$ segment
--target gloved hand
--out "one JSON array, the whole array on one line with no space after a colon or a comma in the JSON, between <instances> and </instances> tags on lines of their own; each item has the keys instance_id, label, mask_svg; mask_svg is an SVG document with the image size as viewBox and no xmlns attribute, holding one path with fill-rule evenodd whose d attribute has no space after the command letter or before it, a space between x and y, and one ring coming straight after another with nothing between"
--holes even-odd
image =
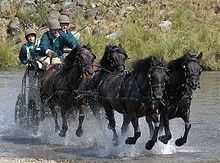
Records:
<instances>
[{"instance_id":1,"label":"gloved hand","mask_svg":"<svg viewBox=\"0 0 220 163\"><path fill-rule=\"evenodd\" d=\"M57 55L53 50L49 49L48 49L46 53L48 57L53 58L51 57L56 57Z\"/></svg>"}]
</instances>

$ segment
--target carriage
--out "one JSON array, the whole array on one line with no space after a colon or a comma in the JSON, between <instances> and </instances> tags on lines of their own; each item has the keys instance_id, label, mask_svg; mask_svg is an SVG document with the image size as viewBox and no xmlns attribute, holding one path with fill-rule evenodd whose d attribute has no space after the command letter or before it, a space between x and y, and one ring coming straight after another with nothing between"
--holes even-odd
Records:
<instances>
[{"instance_id":1,"label":"carriage","mask_svg":"<svg viewBox=\"0 0 220 163\"><path fill-rule=\"evenodd\" d=\"M26 69L23 76L22 81L21 90L17 97L16 103L15 106L15 122L19 127L32 130L34 134L38 131L39 123L45 119L45 117L47 117L51 115L51 113L49 109L46 104L47 103L42 103L40 95L40 89L41 79L46 68L46 66L39 58L35 58L35 59L30 60ZM72 50L67 48L63 50L64 54L64 57ZM47 57L43 60L45 60L49 57Z\"/></svg>"},{"instance_id":2,"label":"carriage","mask_svg":"<svg viewBox=\"0 0 220 163\"><path fill-rule=\"evenodd\" d=\"M22 80L21 92L18 94L17 99L15 106L15 122L19 127L33 130L34 133L38 130L39 122L45 119L45 115L49 113L46 111L42 105L40 97L40 92L39 88L40 84L40 75L41 75L36 61L30 61L24 73Z\"/></svg>"}]
</instances>

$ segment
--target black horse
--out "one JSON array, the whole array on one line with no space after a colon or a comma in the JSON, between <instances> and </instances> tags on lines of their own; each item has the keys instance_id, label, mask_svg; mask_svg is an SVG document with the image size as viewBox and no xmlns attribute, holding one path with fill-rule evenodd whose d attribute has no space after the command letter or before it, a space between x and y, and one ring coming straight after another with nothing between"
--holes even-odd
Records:
<instances>
[{"instance_id":1,"label":"black horse","mask_svg":"<svg viewBox=\"0 0 220 163\"><path fill-rule=\"evenodd\" d=\"M99 86L105 79L109 74L114 74L114 75L125 71L125 62L128 58L128 56L126 53L126 52L121 45L119 45L111 44L107 45L105 49L104 54L99 63L99 64L96 65L96 69L95 74L91 79L86 82L86 88L82 88L88 90L93 91L93 93L99 91L97 90ZM101 107L97 106L97 99L93 97L96 97L97 96L91 96L88 98L88 102L92 111L96 118L100 120L101 117L100 110Z\"/></svg>"},{"instance_id":2,"label":"black horse","mask_svg":"<svg viewBox=\"0 0 220 163\"><path fill-rule=\"evenodd\" d=\"M46 72L43 78L41 87L40 92L43 103L47 103L52 113L53 117L55 121L55 130L58 131L59 127L57 119L57 113L55 107L56 105L60 106L61 110L62 122L62 128L59 134L62 137L64 137L68 128L66 114L72 107L77 105L78 103L74 100L77 95L74 92L74 90L77 90L82 82L93 75L94 71L93 70L93 63L96 57L92 52L91 48L88 45L76 46L66 57L63 62L63 65L60 70L52 69ZM76 136L81 136L83 132L82 125L85 115L82 107L79 107L79 122L78 127L76 131Z\"/></svg>"},{"instance_id":3,"label":"black horse","mask_svg":"<svg viewBox=\"0 0 220 163\"><path fill-rule=\"evenodd\" d=\"M159 108L162 103L163 92L165 88L165 83L167 79L166 68L165 63L160 59L151 56L147 58L139 60L133 65L134 70L128 73L110 74L106 76L104 80L99 86L99 91L105 111L107 118L109 121L109 127L113 132L113 138L114 144L118 144L118 136L115 127L114 109L120 113L125 114L129 122L131 121L134 128L134 136L126 138L126 144L135 144L137 140L141 135L138 122L138 118L143 116L150 115L154 116L155 124L159 127L160 116L160 112ZM154 130L154 136L151 140L146 143L146 149L151 149L154 145L157 139L158 130Z\"/></svg>"},{"instance_id":4,"label":"black horse","mask_svg":"<svg viewBox=\"0 0 220 163\"><path fill-rule=\"evenodd\" d=\"M185 123L185 129L184 136L176 140L175 143L178 146L180 146L187 142L187 138L191 125L189 120L190 114L190 108L192 97L193 91L200 87L200 77L202 70L202 66L201 68L200 63L202 56L202 52L198 55L188 51L185 55L179 58L168 63L169 73L169 80L166 86L164 100L165 98L166 108L161 117L161 128L165 128L165 135L159 137L159 140L166 144L172 137L169 127L169 120L175 118L182 118ZM152 122L152 117L146 117L146 121L147 121L149 125L151 135L154 129Z\"/></svg>"}]
</instances>

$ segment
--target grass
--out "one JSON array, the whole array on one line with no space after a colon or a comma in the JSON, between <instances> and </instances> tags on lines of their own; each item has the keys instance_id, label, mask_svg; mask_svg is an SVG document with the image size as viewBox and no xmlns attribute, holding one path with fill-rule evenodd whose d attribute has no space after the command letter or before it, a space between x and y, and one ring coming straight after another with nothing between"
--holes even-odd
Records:
<instances>
[{"instance_id":1,"label":"grass","mask_svg":"<svg viewBox=\"0 0 220 163\"><path fill-rule=\"evenodd\" d=\"M190 1L184 0L186 1L173 1L174 3L168 7L171 12L166 15L172 23L172 29L168 32L162 32L158 26L162 18L158 14L159 12L158 4L152 4L151 8L148 6L144 6L136 10L132 13L129 16L123 23L121 30L123 33L117 40L108 40L103 36L97 35L91 36L85 33L82 39L85 42L90 42L93 48L98 55L102 55L105 45L110 42L121 43L127 51L130 58L136 59L151 55L156 55L164 57L168 61L176 58L182 55L187 50L198 52L202 51L204 55L202 62L203 66L208 70L220 70L220 35L219 30L220 24L214 20L219 20L220 16L213 14L212 10L208 10L210 4L214 3L202 1L194 1L195 5ZM145 30L144 27L147 17L151 23L149 29ZM202 3L198 8L197 3Z\"/></svg>"},{"instance_id":2,"label":"grass","mask_svg":"<svg viewBox=\"0 0 220 163\"><path fill-rule=\"evenodd\" d=\"M9 68L14 68L18 67L18 53L15 46L11 41L7 40L5 41L0 41L0 69L2 70L11 69Z\"/></svg>"},{"instance_id":3,"label":"grass","mask_svg":"<svg viewBox=\"0 0 220 163\"><path fill-rule=\"evenodd\" d=\"M203 0L164 0L162 4L157 1L153 1L139 7L136 7L132 12L128 14L126 18L115 18L114 20L118 25L118 31L122 32L121 36L113 40L110 40L106 38L107 33L100 33L93 35L86 29L80 32L81 34L81 42L90 44L95 53L99 58L103 55L106 44L111 43L121 43L126 50L129 56L133 60L145 57L151 55L156 55L164 57L168 61L176 58L182 55L187 50L198 52L202 51L204 55L202 61L203 66L208 70L220 70L220 13L215 15L213 7L217 4L216 0L211 0L207 1ZM169 19L172 23L172 29L168 32L163 32L159 27L159 22L165 18ZM74 22L78 23L75 27L79 28L86 24L92 23L91 19L86 20L82 17L83 13L79 13L75 18ZM7 45L0 46L0 58L3 55L2 51L7 50L6 55L10 53L14 57L13 43L3 42ZM44 24L45 13L46 9L40 8L38 10L39 19L36 18L36 22L40 25ZM16 60L8 60L6 65L15 65L8 63ZM25 14L20 15L26 20ZM162 10L164 14L160 14ZM2 63L2 59L1 58L0 63Z\"/></svg>"}]
</instances>

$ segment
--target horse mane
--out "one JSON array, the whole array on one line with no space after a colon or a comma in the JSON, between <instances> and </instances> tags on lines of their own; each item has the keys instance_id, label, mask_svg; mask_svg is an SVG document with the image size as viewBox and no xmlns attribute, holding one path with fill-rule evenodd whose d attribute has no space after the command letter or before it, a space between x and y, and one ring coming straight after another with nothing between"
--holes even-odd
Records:
<instances>
[{"instance_id":1,"label":"horse mane","mask_svg":"<svg viewBox=\"0 0 220 163\"><path fill-rule=\"evenodd\" d=\"M76 59L80 54L80 50L84 48L85 49L90 50L88 51L92 51L92 50L89 44L85 45L76 45L71 51L65 58L63 62L63 65L64 69L71 67L72 67L73 63L77 60Z\"/></svg>"},{"instance_id":2,"label":"horse mane","mask_svg":"<svg viewBox=\"0 0 220 163\"><path fill-rule=\"evenodd\" d=\"M66 68L72 66L73 64L74 61L75 63L75 59L77 55L77 54L81 47L82 46L78 45L74 47L71 51L65 58L63 62L63 66Z\"/></svg>"},{"instance_id":3,"label":"horse mane","mask_svg":"<svg viewBox=\"0 0 220 163\"><path fill-rule=\"evenodd\" d=\"M116 51L120 53L125 55L126 58L128 58L128 56L126 52L121 46L120 43L117 47L117 45L116 45L111 44L107 45L105 49L104 54L99 63L100 63L100 66L105 68L108 69L110 69L108 68L112 65L111 64L109 60L109 58L110 54L111 54Z\"/></svg>"},{"instance_id":4,"label":"horse mane","mask_svg":"<svg viewBox=\"0 0 220 163\"><path fill-rule=\"evenodd\" d=\"M168 64L168 68L171 70L178 70L182 68L182 66L185 62L192 61L198 62L198 60L196 54L193 53L189 51L187 52L182 56L176 59L169 62Z\"/></svg>"},{"instance_id":5,"label":"horse mane","mask_svg":"<svg viewBox=\"0 0 220 163\"><path fill-rule=\"evenodd\" d=\"M151 56L147 57L143 59L136 60L133 64L132 67L134 71L134 72L139 73L143 73L147 72L150 68L152 66L158 66L165 67L166 65L165 61L161 58L159 58L154 56Z\"/></svg>"}]
</instances>

